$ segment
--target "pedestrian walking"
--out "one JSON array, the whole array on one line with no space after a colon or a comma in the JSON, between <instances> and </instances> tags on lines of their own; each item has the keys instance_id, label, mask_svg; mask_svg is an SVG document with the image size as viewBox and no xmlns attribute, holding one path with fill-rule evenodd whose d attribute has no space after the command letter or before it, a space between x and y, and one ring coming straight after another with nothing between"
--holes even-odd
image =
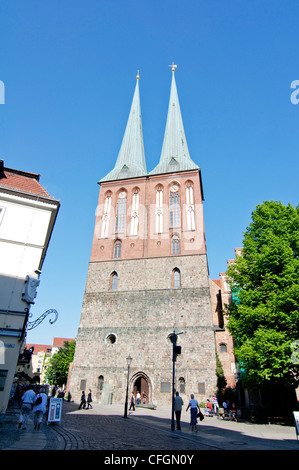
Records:
<instances>
[{"instance_id":1,"label":"pedestrian walking","mask_svg":"<svg viewBox=\"0 0 299 470\"><path fill-rule=\"evenodd\" d=\"M134 412L135 410L135 397L133 392L132 394L130 404L129 412L132 408Z\"/></svg>"},{"instance_id":2,"label":"pedestrian walking","mask_svg":"<svg viewBox=\"0 0 299 470\"><path fill-rule=\"evenodd\" d=\"M80 410L83 407L84 410L86 407L86 398L85 393L86 392L82 391L81 400L79 407Z\"/></svg>"},{"instance_id":3,"label":"pedestrian walking","mask_svg":"<svg viewBox=\"0 0 299 470\"><path fill-rule=\"evenodd\" d=\"M139 391L137 391L136 402L136 404L140 404L140 400L141 396Z\"/></svg>"},{"instance_id":4,"label":"pedestrian walking","mask_svg":"<svg viewBox=\"0 0 299 470\"><path fill-rule=\"evenodd\" d=\"M190 424L192 427L192 431L197 431L197 425L196 427L197 421L197 408L200 412L200 409L197 400L194 399L194 394L191 394L190 397L191 398L187 407L186 412L190 407Z\"/></svg>"},{"instance_id":5,"label":"pedestrian walking","mask_svg":"<svg viewBox=\"0 0 299 470\"><path fill-rule=\"evenodd\" d=\"M87 399L87 402L88 406L87 404L87 409L92 408L91 401L92 403L92 392L90 388L89 391Z\"/></svg>"},{"instance_id":6,"label":"pedestrian walking","mask_svg":"<svg viewBox=\"0 0 299 470\"><path fill-rule=\"evenodd\" d=\"M181 430L180 418L181 418L182 405L184 404L182 399L179 395L179 393L180 392L176 391L176 395L174 398L174 409L176 417L176 420L177 430Z\"/></svg>"},{"instance_id":7,"label":"pedestrian walking","mask_svg":"<svg viewBox=\"0 0 299 470\"><path fill-rule=\"evenodd\" d=\"M212 401L214 409L214 413L217 414L218 414L219 406L218 401L216 396L213 396Z\"/></svg>"},{"instance_id":8,"label":"pedestrian walking","mask_svg":"<svg viewBox=\"0 0 299 470\"><path fill-rule=\"evenodd\" d=\"M33 387L30 385L27 390L22 397L21 402L21 409L19 419L18 428L22 428L24 431L27 427L28 420L32 411L34 402L35 402L36 396L35 392L33 391Z\"/></svg>"},{"instance_id":9,"label":"pedestrian walking","mask_svg":"<svg viewBox=\"0 0 299 470\"><path fill-rule=\"evenodd\" d=\"M45 392L44 388L42 388L36 397L36 400L33 407L34 419L34 428L35 430L39 430L42 422L43 416L46 412L48 398Z\"/></svg>"}]
</instances>

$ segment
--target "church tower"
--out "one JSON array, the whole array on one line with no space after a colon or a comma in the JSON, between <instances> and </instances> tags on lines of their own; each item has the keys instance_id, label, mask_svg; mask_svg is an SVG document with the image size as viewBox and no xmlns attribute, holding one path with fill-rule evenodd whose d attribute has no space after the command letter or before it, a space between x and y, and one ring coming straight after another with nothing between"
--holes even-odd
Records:
<instances>
[{"instance_id":1,"label":"church tower","mask_svg":"<svg viewBox=\"0 0 299 470\"><path fill-rule=\"evenodd\" d=\"M200 169L190 157L181 114L175 78L175 66L173 65L169 105L163 144L159 163L152 171L147 172L144 151L138 77L128 120L120 150L114 167L109 174L101 179L93 242L70 382L70 389L75 401L79 399L82 390L92 388L94 400L103 403L124 403L127 383L127 355L132 357L128 390L145 394L145 402L152 404L170 404L172 395L172 332L181 333L177 338L177 344L181 346L181 354L176 357L175 386L186 402L192 392L200 402L216 392L216 362L203 213L203 195Z\"/></svg>"}]
</instances>

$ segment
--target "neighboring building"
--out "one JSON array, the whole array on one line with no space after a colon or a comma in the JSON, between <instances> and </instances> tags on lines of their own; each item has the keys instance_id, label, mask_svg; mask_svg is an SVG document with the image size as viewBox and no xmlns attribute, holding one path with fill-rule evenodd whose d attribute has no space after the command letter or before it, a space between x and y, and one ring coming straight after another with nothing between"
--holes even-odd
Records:
<instances>
[{"instance_id":1,"label":"neighboring building","mask_svg":"<svg viewBox=\"0 0 299 470\"><path fill-rule=\"evenodd\" d=\"M182 120L173 67L169 106L163 145L159 163L151 172L147 173L143 144L138 77L131 108L123 140L115 166L109 174L100 180L100 189L93 241L74 360L69 387L75 401L79 399L82 390L92 388L94 399L106 403L113 402L123 403L126 391L127 373L126 357L132 355L129 383L129 391L146 393L146 403L171 404L172 374L172 332L180 333L177 343L183 348L176 362L175 386L187 400L192 392L200 402L216 392L216 365L215 342L208 270L203 211L203 194L200 169L191 159L188 148Z\"/></svg>"},{"instance_id":2,"label":"neighboring building","mask_svg":"<svg viewBox=\"0 0 299 470\"><path fill-rule=\"evenodd\" d=\"M71 343L69 342L75 341L75 339L70 338L66 338L54 337L52 347L52 356L56 353L57 353L60 348L64 347L65 342Z\"/></svg>"},{"instance_id":3,"label":"neighboring building","mask_svg":"<svg viewBox=\"0 0 299 470\"><path fill-rule=\"evenodd\" d=\"M15 380L19 381L19 379L26 379L27 383L28 381L40 384L45 383L46 377L46 373L49 362L52 355L52 345L28 344L26 342L26 350L32 350L31 359L29 363L22 364L22 357L19 359L16 371Z\"/></svg>"},{"instance_id":4,"label":"neighboring building","mask_svg":"<svg viewBox=\"0 0 299 470\"><path fill-rule=\"evenodd\" d=\"M26 347L25 351L29 351L32 350L31 360L25 362L22 356L19 359L16 371L15 381L19 381L19 379L25 379L29 382L33 382L39 384L46 383L46 375L48 366L52 356L58 352L60 348L64 347L65 342L71 342L75 339L54 337L52 345L46 345L26 343Z\"/></svg>"},{"instance_id":5,"label":"neighboring building","mask_svg":"<svg viewBox=\"0 0 299 470\"><path fill-rule=\"evenodd\" d=\"M219 274L219 279L210 280L210 287L215 335L216 347L217 353L222 365L225 378L227 382L227 387L234 389L236 388L239 377L239 366L234 353L234 341L227 327L228 320L225 314L226 306L230 304L232 300L232 295L229 284L227 282L227 277L225 272ZM237 257L242 253L242 248L235 248L235 253ZM227 261L228 266L235 261L231 259Z\"/></svg>"},{"instance_id":6,"label":"neighboring building","mask_svg":"<svg viewBox=\"0 0 299 470\"><path fill-rule=\"evenodd\" d=\"M27 322L31 305L35 303L36 290L39 284L40 275L59 208L59 202L51 197L39 182L39 175L4 167L4 163L0 159L0 412L5 414L20 352L22 352Z\"/></svg>"},{"instance_id":7,"label":"neighboring building","mask_svg":"<svg viewBox=\"0 0 299 470\"><path fill-rule=\"evenodd\" d=\"M215 333L216 349L219 359L222 365L228 388L229 387L235 390L239 371L234 352L233 339L227 328L227 319L225 316L225 305L228 305L231 301L231 293L225 279L225 273L220 273L220 279L210 280L210 288L212 305L214 329Z\"/></svg>"}]
</instances>

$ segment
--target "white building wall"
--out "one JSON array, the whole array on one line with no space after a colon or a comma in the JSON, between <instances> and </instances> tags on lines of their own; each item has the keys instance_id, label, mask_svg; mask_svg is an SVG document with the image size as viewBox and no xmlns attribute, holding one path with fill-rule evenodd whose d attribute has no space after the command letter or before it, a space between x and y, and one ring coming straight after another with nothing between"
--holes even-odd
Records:
<instances>
[{"instance_id":1,"label":"white building wall","mask_svg":"<svg viewBox=\"0 0 299 470\"><path fill-rule=\"evenodd\" d=\"M26 276L33 276L38 279L55 220L59 205L55 200L47 202L45 198L28 197L0 191L0 319L0 414L5 413L20 351L23 345L21 339L22 332L27 318L26 314L31 304L23 300L22 292L24 291Z\"/></svg>"}]
</instances>

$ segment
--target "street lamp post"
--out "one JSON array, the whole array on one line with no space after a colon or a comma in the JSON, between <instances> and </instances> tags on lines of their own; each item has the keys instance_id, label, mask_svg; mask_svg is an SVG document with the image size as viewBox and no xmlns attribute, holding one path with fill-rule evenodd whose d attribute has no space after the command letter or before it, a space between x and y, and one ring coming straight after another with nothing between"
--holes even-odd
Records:
<instances>
[{"instance_id":1,"label":"street lamp post","mask_svg":"<svg viewBox=\"0 0 299 470\"><path fill-rule=\"evenodd\" d=\"M125 405L124 414L124 418L127 418L128 399L128 392L129 380L129 376L130 366L132 361L132 357L130 355L126 358L128 367L127 378L126 396Z\"/></svg>"},{"instance_id":2,"label":"street lamp post","mask_svg":"<svg viewBox=\"0 0 299 470\"><path fill-rule=\"evenodd\" d=\"M174 409L174 405L175 385L175 363L177 354L181 354L181 347L176 345L177 340L177 336L184 333L183 331L179 333L175 333L174 329L172 336L173 342L172 340L173 346L173 352L172 356L173 368L172 392L172 411L171 426L171 430L173 431L175 430Z\"/></svg>"}]
</instances>

